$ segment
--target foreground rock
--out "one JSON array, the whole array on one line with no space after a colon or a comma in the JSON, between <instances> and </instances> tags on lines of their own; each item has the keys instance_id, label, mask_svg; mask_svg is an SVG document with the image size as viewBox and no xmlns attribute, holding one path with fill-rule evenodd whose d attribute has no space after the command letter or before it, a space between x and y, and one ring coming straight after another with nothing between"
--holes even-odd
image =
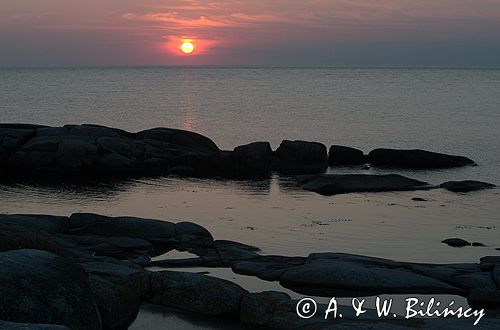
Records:
<instances>
[{"instance_id":1,"label":"foreground rock","mask_svg":"<svg viewBox=\"0 0 500 330\"><path fill-rule=\"evenodd\" d=\"M329 166L344 165L362 165L366 163L367 159L362 151L354 148L343 146L336 145L332 145L329 150L329 154L328 161Z\"/></svg>"},{"instance_id":2,"label":"foreground rock","mask_svg":"<svg viewBox=\"0 0 500 330\"><path fill-rule=\"evenodd\" d=\"M428 183L412 179L399 175L394 174L386 175L370 175L360 174L344 175L324 174L311 179L302 187L306 190L311 191L324 195L331 195L356 192L371 192L394 191L410 191L430 188Z\"/></svg>"},{"instance_id":3,"label":"foreground rock","mask_svg":"<svg viewBox=\"0 0 500 330\"><path fill-rule=\"evenodd\" d=\"M0 254L0 319L7 321L26 323L37 323L63 325L76 330L84 330L101 329L100 316L89 285L87 276L83 269L71 260L41 250L15 250L1 253Z\"/></svg>"},{"instance_id":4,"label":"foreground rock","mask_svg":"<svg viewBox=\"0 0 500 330\"><path fill-rule=\"evenodd\" d=\"M390 149L375 149L368 154L368 160L372 166L391 167L399 168L418 169L448 168L465 166L474 164L474 161L466 157L445 154L416 149L412 150Z\"/></svg>"},{"instance_id":5,"label":"foreground rock","mask_svg":"<svg viewBox=\"0 0 500 330\"><path fill-rule=\"evenodd\" d=\"M483 257L479 263L455 264L433 264L413 263L342 253L313 253L306 257L262 255L257 247L226 240L213 240L212 235L203 227L187 222L160 224L158 220L124 217L109 217L93 214L76 214L69 217L55 217L43 215L0 215L0 246L10 251L0 254L0 322L36 323L31 328L38 329L55 324L74 329L106 329L125 329L135 319L140 304L144 301L191 313L237 318L243 323L275 329L308 328L322 328L334 324L348 327L375 324L390 328L403 328L410 323L419 327L433 320L399 322L391 318L383 320L376 318L364 319L348 316L331 324L320 316L309 319L298 318L295 309L297 301L280 292L249 293L238 285L229 281L197 273L168 271L153 271L145 266L166 267L230 267L236 273L276 282L295 292L310 296L336 297L371 296L386 294L451 294L466 297L473 307L496 310L500 309L500 257ZM189 251L198 256L187 259L173 259L149 262L149 257L158 252L156 245L164 246L166 241L172 249ZM72 259L37 250L23 250L32 235L40 235L51 249L55 245ZM130 255L131 250L144 249L147 258L139 260ZM113 257L97 255L91 251L112 251ZM464 323L454 323L459 329Z\"/></svg>"},{"instance_id":6,"label":"foreground rock","mask_svg":"<svg viewBox=\"0 0 500 330\"><path fill-rule=\"evenodd\" d=\"M151 273L151 279L153 296L150 301L161 305L203 314L218 316L227 315L235 315L239 312L241 300L246 291L239 286L231 282L213 277L194 273L162 271Z\"/></svg>"},{"instance_id":7,"label":"foreground rock","mask_svg":"<svg viewBox=\"0 0 500 330\"><path fill-rule=\"evenodd\" d=\"M455 192L466 192L475 191L494 188L496 186L494 185L489 183L478 181L468 180L464 180L466 181L449 181L444 183L440 185L440 187Z\"/></svg>"}]
</instances>

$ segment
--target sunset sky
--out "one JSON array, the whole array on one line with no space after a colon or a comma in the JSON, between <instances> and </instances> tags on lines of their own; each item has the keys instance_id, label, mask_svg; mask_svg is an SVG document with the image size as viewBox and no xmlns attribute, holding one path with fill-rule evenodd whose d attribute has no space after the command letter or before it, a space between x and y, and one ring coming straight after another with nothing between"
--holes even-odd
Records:
<instances>
[{"instance_id":1,"label":"sunset sky","mask_svg":"<svg viewBox=\"0 0 500 330\"><path fill-rule=\"evenodd\" d=\"M0 66L77 66L100 65L225 65L242 64L246 65L357 66L500 66L500 0L250 0L240 1L144 0L0 0ZM183 54L179 48L183 40L192 40L196 48L191 54Z\"/></svg>"}]
</instances>

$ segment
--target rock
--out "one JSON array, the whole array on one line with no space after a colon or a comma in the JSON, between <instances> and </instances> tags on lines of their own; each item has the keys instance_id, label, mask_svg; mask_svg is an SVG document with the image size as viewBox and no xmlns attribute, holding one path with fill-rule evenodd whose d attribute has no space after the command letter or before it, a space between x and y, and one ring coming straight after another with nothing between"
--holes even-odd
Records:
<instances>
[{"instance_id":1,"label":"rock","mask_svg":"<svg viewBox=\"0 0 500 330\"><path fill-rule=\"evenodd\" d=\"M133 323L138 313L141 302L141 297L134 291L125 286L116 284L102 278L96 275L90 275L90 285L101 316L103 328L111 330L127 329L129 325Z\"/></svg>"},{"instance_id":2,"label":"rock","mask_svg":"<svg viewBox=\"0 0 500 330\"><path fill-rule=\"evenodd\" d=\"M496 265L492 273L493 277L493 279L498 289L499 288L500 290L500 265L497 266Z\"/></svg>"},{"instance_id":3,"label":"rock","mask_svg":"<svg viewBox=\"0 0 500 330\"><path fill-rule=\"evenodd\" d=\"M446 168L466 166L467 165L472 165L475 163L471 159L461 156L457 156L439 153L416 149L412 150L390 149L375 149L368 154L368 160L372 166L377 166L403 168L418 169Z\"/></svg>"},{"instance_id":4,"label":"rock","mask_svg":"<svg viewBox=\"0 0 500 330\"><path fill-rule=\"evenodd\" d=\"M423 201L421 202L426 201L428 200L424 198L423 198L415 197L411 199L414 201Z\"/></svg>"},{"instance_id":5,"label":"rock","mask_svg":"<svg viewBox=\"0 0 500 330\"><path fill-rule=\"evenodd\" d=\"M362 151L354 148L344 146L336 145L332 145L329 150L328 162L329 166L344 165L362 165L366 163L366 158Z\"/></svg>"},{"instance_id":6,"label":"rock","mask_svg":"<svg viewBox=\"0 0 500 330\"><path fill-rule=\"evenodd\" d=\"M265 177L269 176L271 166L272 150L270 144L267 142L255 142L253 143L241 146L235 148L234 151L239 164L239 173L241 177Z\"/></svg>"},{"instance_id":7,"label":"rock","mask_svg":"<svg viewBox=\"0 0 500 330\"><path fill-rule=\"evenodd\" d=\"M473 242L472 241L471 246L476 247L485 247L486 245L480 242Z\"/></svg>"},{"instance_id":8,"label":"rock","mask_svg":"<svg viewBox=\"0 0 500 330\"><path fill-rule=\"evenodd\" d=\"M178 176L189 177L194 175L194 169L190 166L186 166L178 165L180 166L175 166L169 169L168 172L169 175L174 175Z\"/></svg>"},{"instance_id":9,"label":"rock","mask_svg":"<svg viewBox=\"0 0 500 330\"><path fill-rule=\"evenodd\" d=\"M77 235L57 234L55 240L59 245L68 249L72 249L82 253L99 256L106 256L118 259L134 259L141 256L149 256L153 251L153 247L150 242L142 239L125 237L107 237L92 235L81 236Z\"/></svg>"},{"instance_id":10,"label":"rock","mask_svg":"<svg viewBox=\"0 0 500 330\"><path fill-rule=\"evenodd\" d=\"M196 273L161 271L151 273L152 290L154 295L149 301L153 303L186 311L216 316L229 315L238 315L240 308L240 303L243 295L247 293L243 288L231 282L221 279Z\"/></svg>"},{"instance_id":11,"label":"rock","mask_svg":"<svg viewBox=\"0 0 500 330\"><path fill-rule=\"evenodd\" d=\"M466 180L464 181L449 181L444 183L440 185L440 187L454 192L467 192L480 190L493 188L496 186L494 185L489 183L478 181Z\"/></svg>"},{"instance_id":12,"label":"rock","mask_svg":"<svg viewBox=\"0 0 500 330\"><path fill-rule=\"evenodd\" d=\"M399 175L394 174L384 175L369 175L361 174L343 175L325 174L317 177L304 185L303 189L325 195L331 195L356 192L371 192L394 191L410 191L429 188L429 184L427 183L412 179Z\"/></svg>"},{"instance_id":13,"label":"rock","mask_svg":"<svg viewBox=\"0 0 500 330\"><path fill-rule=\"evenodd\" d=\"M194 246L211 246L213 243L213 238L210 232L201 226L194 223L188 222L180 222L175 224L176 237L180 242L180 246L176 247L178 248L187 247L188 249Z\"/></svg>"},{"instance_id":14,"label":"rock","mask_svg":"<svg viewBox=\"0 0 500 330\"><path fill-rule=\"evenodd\" d=\"M302 294L322 296L326 297L333 296L356 296L386 294L403 294L407 293L418 294L463 294L464 290L450 285L434 278L417 274L407 269L401 268L388 268L377 266L370 266L357 262L352 262L325 260L318 259L310 263L288 269L280 278L280 285Z\"/></svg>"},{"instance_id":15,"label":"rock","mask_svg":"<svg viewBox=\"0 0 500 330\"><path fill-rule=\"evenodd\" d=\"M100 137L111 137L115 138L120 136L117 130L103 126L95 125L84 124L82 125L66 125L65 127L67 130L67 135L76 136L81 136L97 138Z\"/></svg>"},{"instance_id":16,"label":"rock","mask_svg":"<svg viewBox=\"0 0 500 330\"><path fill-rule=\"evenodd\" d=\"M101 329L100 316L92 295L87 276L82 268L69 259L58 256L48 252L37 250L14 250L0 253L0 294L0 319L13 322L28 323L56 324L65 325L71 329L84 330Z\"/></svg>"},{"instance_id":17,"label":"rock","mask_svg":"<svg viewBox=\"0 0 500 330\"><path fill-rule=\"evenodd\" d=\"M176 225L170 222L165 221L132 217L109 217L95 214L85 213L76 213L71 215L69 222L69 232L73 234L82 235L95 235L111 237L122 237L139 238L151 242L159 252L164 252L162 248L168 248L176 245Z\"/></svg>"},{"instance_id":18,"label":"rock","mask_svg":"<svg viewBox=\"0 0 500 330\"><path fill-rule=\"evenodd\" d=\"M250 293L243 295L240 310L240 319L242 323L254 325L262 327L266 327L273 316L275 310L279 309L279 305L283 303L288 303L290 300L290 296L284 293L273 291L266 291L259 293Z\"/></svg>"},{"instance_id":19,"label":"rock","mask_svg":"<svg viewBox=\"0 0 500 330\"><path fill-rule=\"evenodd\" d=\"M139 296L144 298L150 296L151 292L151 285L149 273L139 266L129 261L120 261L109 258L101 257L89 261L81 262L80 265L89 275L94 275L111 282L117 285L125 287L135 292Z\"/></svg>"},{"instance_id":20,"label":"rock","mask_svg":"<svg viewBox=\"0 0 500 330\"><path fill-rule=\"evenodd\" d=\"M215 153L208 157L208 161L201 166L195 169L195 175L205 177L210 176L216 176L226 178L239 178L239 166L237 157L235 153L231 151L220 151L222 152Z\"/></svg>"},{"instance_id":21,"label":"rock","mask_svg":"<svg viewBox=\"0 0 500 330\"><path fill-rule=\"evenodd\" d=\"M68 327L60 325L46 324L21 323L13 322L0 321L0 329L5 330L70 330Z\"/></svg>"},{"instance_id":22,"label":"rock","mask_svg":"<svg viewBox=\"0 0 500 330\"><path fill-rule=\"evenodd\" d=\"M284 140L276 151L279 160L278 167L278 171L284 174L290 174L294 175L299 174L322 173L325 172L328 166L327 157L327 149L323 144L315 142L295 141Z\"/></svg>"},{"instance_id":23,"label":"rock","mask_svg":"<svg viewBox=\"0 0 500 330\"><path fill-rule=\"evenodd\" d=\"M44 231L48 233L65 232L68 228L68 218L62 216L40 215L18 214L0 214L0 231L6 231L35 232Z\"/></svg>"},{"instance_id":24,"label":"rock","mask_svg":"<svg viewBox=\"0 0 500 330\"><path fill-rule=\"evenodd\" d=\"M0 252L13 250L26 249L33 249L51 252L60 256L68 257L72 256L72 253L56 242L52 234L42 231L35 232L25 231L11 231L1 230L0 241Z\"/></svg>"},{"instance_id":25,"label":"rock","mask_svg":"<svg viewBox=\"0 0 500 330\"><path fill-rule=\"evenodd\" d=\"M211 153L220 151L216 144L208 138L199 134L193 132L167 128L154 128L137 133L137 137L141 139L150 139L165 142L171 145L175 145L193 150Z\"/></svg>"},{"instance_id":26,"label":"rock","mask_svg":"<svg viewBox=\"0 0 500 330\"><path fill-rule=\"evenodd\" d=\"M450 238L442 241L442 243L444 243L452 247L458 247L471 246L471 243L465 240L458 238Z\"/></svg>"},{"instance_id":27,"label":"rock","mask_svg":"<svg viewBox=\"0 0 500 330\"><path fill-rule=\"evenodd\" d=\"M231 268L235 273L244 275L255 276L261 279L271 281L275 281L279 279L285 271L296 266L304 265L305 258L301 257L273 256L261 256L254 259L235 262Z\"/></svg>"},{"instance_id":28,"label":"rock","mask_svg":"<svg viewBox=\"0 0 500 330\"><path fill-rule=\"evenodd\" d=\"M34 136L35 132L33 129L15 128L10 128L6 127L4 128L0 127L0 148L7 152L11 152L22 146L24 143Z\"/></svg>"},{"instance_id":29,"label":"rock","mask_svg":"<svg viewBox=\"0 0 500 330\"><path fill-rule=\"evenodd\" d=\"M59 145L55 160L55 164L63 169L72 170L84 170L88 168L97 161L97 146L89 142L83 141L79 139L64 139Z\"/></svg>"},{"instance_id":30,"label":"rock","mask_svg":"<svg viewBox=\"0 0 500 330\"><path fill-rule=\"evenodd\" d=\"M227 265L229 266L238 261L251 259L255 258L259 256L257 253L259 249L255 247L240 243L226 240L215 240L213 244L216 254L219 258L223 265Z\"/></svg>"},{"instance_id":31,"label":"rock","mask_svg":"<svg viewBox=\"0 0 500 330\"><path fill-rule=\"evenodd\" d=\"M478 288L479 289L474 289L470 291L467 298L469 305L473 308L498 308L500 305L500 290L498 289L494 290L490 289Z\"/></svg>"}]
</instances>

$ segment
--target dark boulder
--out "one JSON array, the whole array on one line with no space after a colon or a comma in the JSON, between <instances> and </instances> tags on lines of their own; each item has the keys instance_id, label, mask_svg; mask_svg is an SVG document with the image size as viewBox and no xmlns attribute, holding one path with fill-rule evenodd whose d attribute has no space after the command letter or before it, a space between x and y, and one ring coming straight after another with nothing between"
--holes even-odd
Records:
<instances>
[{"instance_id":1,"label":"dark boulder","mask_svg":"<svg viewBox=\"0 0 500 330\"><path fill-rule=\"evenodd\" d=\"M468 180L464 180L466 181L449 181L444 183L440 185L440 187L448 190L454 192L467 192L493 188L496 186L494 185L489 183L478 181Z\"/></svg>"},{"instance_id":2,"label":"dark boulder","mask_svg":"<svg viewBox=\"0 0 500 330\"><path fill-rule=\"evenodd\" d=\"M323 174L311 180L302 187L306 190L311 191L324 195L331 195L356 192L371 192L394 191L410 191L429 188L429 184L427 183L412 179L399 175L394 174L386 175L371 175L359 174L345 175Z\"/></svg>"},{"instance_id":3,"label":"dark boulder","mask_svg":"<svg viewBox=\"0 0 500 330\"><path fill-rule=\"evenodd\" d=\"M368 160L372 166L391 167L400 168L419 169L448 168L465 166L474 164L474 161L466 157L445 154L416 149L412 150L392 149L375 149L368 154Z\"/></svg>"},{"instance_id":4,"label":"dark boulder","mask_svg":"<svg viewBox=\"0 0 500 330\"><path fill-rule=\"evenodd\" d=\"M100 316L94 300L87 276L81 267L68 258L60 257L48 252L37 250L14 250L0 253L0 319L13 322L52 324L65 325L71 329L80 330L101 330Z\"/></svg>"},{"instance_id":5,"label":"dark boulder","mask_svg":"<svg viewBox=\"0 0 500 330\"><path fill-rule=\"evenodd\" d=\"M354 148L343 146L336 145L332 145L329 150L329 154L328 161L329 166L342 165L361 165L366 163L366 158L362 151Z\"/></svg>"},{"instance_id":6,"label":"dark boulder","mask_svg":"<svg viewBox=\"0 0 500 330\"><path fill-rule=\"evenodd\" d=\"M241 177L267 177L270 172L272 154L273 154L270 144L267 142L256 142L240 146L235 148L234 152L237 158L239 165L239 173Z\"/></svg>"},{"instance_id":7,"label":"dark boulder","mask_svg":"<svg viewBox=\"0 0 500 330\"><path fill-rule=\"evenodd\" d=\"M442 241L442 243L446 244L452 247L460 247L471 246L471 243L463 239L457 238L450 238Z\"/></svg>"},{"instance_id":8,"label":"dark boulder","mask_svg":"<svg viewBox=\"0 0 500 330\"><path fill-rule=\"evenodd\" d=\"M326 146L320 143L303 141L294 141L284 140L280 145L276 151L278 159L277 169L280 173L293 175L302 174L321 173L325 172L328 166L327 151Z\"/></svg>"}]
</instances>

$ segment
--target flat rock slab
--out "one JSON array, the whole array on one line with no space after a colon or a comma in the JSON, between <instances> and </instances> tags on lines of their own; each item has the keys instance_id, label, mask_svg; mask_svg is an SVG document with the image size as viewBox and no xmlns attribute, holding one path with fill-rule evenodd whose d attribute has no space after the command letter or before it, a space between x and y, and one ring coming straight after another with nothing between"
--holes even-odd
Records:
<instances>
[{"instance_id":1,"label":"flat rock slab","mask_svg":"<svg viewBox=\"0 0 500 330\"><path fill-rule=\"evenodd\" d=\"M473 160L463 156L458 156L416 149L410 150L380 148L382 149L375 149L368 154L368 160L372 166L389 167L415 169L451 168L465 166L475 164Z\"/></svg>"},{"instance_id":2,"label":"flat rock slab","mask_svg":"<svg viewBox=\"0 0 500 330\"><path fill-rule=\"evenodd\" d=\"M478 181L470 180L467 180L463 181L449 181L444 183L440 185L440 187L454 192L466 192L482 190L486 189L490 189L496 187L494 184Z\"/></svg>"},{"instance_id":3,"label":"flat rock slab","mask_svg":"<svg viewBox=\"0 0 500 330\"><path fill-rule=\"evenodd\" d=\"M384 175L371 175L359 174L345 175L325 174L309 180L303 187L303 189L325 195L331 195L358 192L372 192L395 191L411 191L431 188L428 183L416 180L399 175L394 174Z\"/></svg>"},{"instance_id":4,"label":"flat rock slab","mask_svg":"<svg viewBox=\"0 0 500 330\"><path fill-rule=\"evenodd\" d=\"M403 294L407 293L418 294L431 294L436 293L463 294L464 290L450 285L434 278L414 273L404 268L386 268L374 266L368 266L361 263L338 261L319 260L287 270L280 278L280 284L297 292L304 294L317 295L346 296L386 294L394 293Z\"/></svg>"}]
</instances>

